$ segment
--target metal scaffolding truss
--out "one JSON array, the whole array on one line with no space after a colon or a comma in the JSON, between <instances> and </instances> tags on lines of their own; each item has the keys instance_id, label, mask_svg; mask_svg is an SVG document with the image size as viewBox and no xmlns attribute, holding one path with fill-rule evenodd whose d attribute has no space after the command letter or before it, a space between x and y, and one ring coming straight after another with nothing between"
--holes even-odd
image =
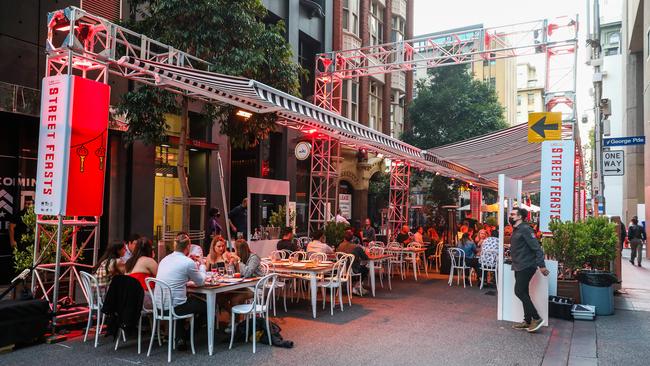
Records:
<instances>
[{"instance_id":1,"label":"metal scaffolding truss","mask_svg":"<svg viewBox=\"0 0 650 366\"><path fill-rule=\"evenodd\" d=\"M340 146L340 141L327 135L313 135L311 141L312 148L311 153L311 165L310 182L309 211L308 235L315 230L323 229L326 223L332 219L332 213L336 214L337 210L338 194L338 186Z\"/></svg>"},{"instance_id":2,"label":"metal scaffolding truss","mask_svg":"<svg viewBox=\"0 0 650 366\"><path fill-rule=\"evenodd\" d=\"M366 76L460 64L539 54L546 54L550 65L550 59L556 56L576 53L578 24L576 17L560 17L551 21L547 19L497 27L469 29L457 32L434 34L419 38L352 49L329 52L317 55L314 100L317 106L340 113L342 104L341 86L343 80ZM575 87L562 90L553 90L554 82L547 82L549 92L557 93L575 90ZM572 70L575 74L575 66L571 63Z\"/></svg>"},{"instance_id":3,"label":"metal scaffolding truss","mask_svg":"<svg viewBox=\"0 0 650 366\"><path fill-rule=\"evenodd\" d=\"M415 39L319 54L316 59L314 104L337 113L342 112L342 84L344 80L373 75L486 61L539 54L546 55L545 105L547 111L562 111L564 121L576 122L575 105L578 21L576 16L558 18L554 20L541 20L491 28L478 28L448 33L433 34ZM404 167L391 167L389 213L389 227L393 230L408 221L408 177L404 178ZM434 159L434 155L424 157Z\"/></svg>"},{"instance_id":4,"label":"metal scaffolding truss","mask_svg":"<svg viewBox=\"0 0 650 366\"><path fill-rule=\"evenodd\" d=\"M390 189L389 198L388 221L388 237L391 238L400 231L402 225L408 223L409 209L409 203L410 171L411 165L407 162L396 161L390 163Z\"/></svg>"},{"instance_id":5,"label":"metal scaffolding truss","mask_svg":"<svg viewBox=\"0 0 650 366\"><path fill-rule=\"evenodd\" d=\"M51 305L54 316L52 326L56 326L56 320L87 312L87 310L68 313L62 315L58 314L58 305L61 299L60 288L61 283L67 282L67 298L74 302L77 285L81 281L79 269L91 270L97 263L99 246L99 217L94 217L90 220L81 219L77 217L66 219L61 216L57 216L53 219L48 219L41 215L37 215L35 234L35 242L33 254L35 269L32 276L32 291L35 295L47 300ZM47 259L51 252L50 247L53 245L57 247L54 263ZM88 261L84 256L88 251L90 245L92 245L92 260ZM62 245L64 240L71 242L68 251ZM81 290L87 302L89 297L82 285ZM80 263L82 259L86 259L87 264Z\"/></svg>"}]
</instances>

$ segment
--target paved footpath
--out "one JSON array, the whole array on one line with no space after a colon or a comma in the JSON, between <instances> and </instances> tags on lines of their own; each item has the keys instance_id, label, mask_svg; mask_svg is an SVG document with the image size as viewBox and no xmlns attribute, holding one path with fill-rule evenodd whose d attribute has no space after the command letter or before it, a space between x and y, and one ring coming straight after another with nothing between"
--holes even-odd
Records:
<instances>
[{"instance_id":1,"label":"paved footpath","mask_svg":"<svg viewBox=\"0 0 650 366\"><path fill-rule=\"evenodd\" d=\"M345 304L345 311L336 310L334 316L319 308L318 319L313 319L306 301L288 304L289 312L279 311L274 321L280 325L284 337L295 342L294 349L284 349L260 345L255 355L250 344L239 344L229 351L227 347L227 335L221 330L217 332L215 356L207 356L205 328L197 334L197 354L174 352L173 365L294 365L298 363L308 365L495 365L650 365L650 304L650 300L644 296L650 293L650 269L635 267L623 262L623 295L617 297L615 316L598 317L596 321L566 321L550 318L550 326L535 335L512 330L509 323L496 320L496 297L493 289L448 287L445 276L431 275L416 282L410 278L406 281L393 280L393 291L378 289L376 298L354 298L352 308ZM166 348L155 346L150 357L138 354L135 340L131 339L117 351L113 350L111 339L102 337L98 348L94 348L91 342L83 343L78 336L59 344L40 344L0 355L0 365L157 365L166 363Z\"/></svg>"},{"instance_id":2,"label":"paved footpath","mask_svg":"<svg viewBox=\"0 0 650 366\"><path fill-rule=\"evenodd\" d=\"M650 267L647 262L641 267L629 263L629 251L625 251L622 266L622 288L619 295L615 297L615 314L611 316L599 316L595 322L584 321L564 322L556 320L542 364L547 365L569 365L573 366L592 365L650 365Z\"/></svg>"}]
</instances>

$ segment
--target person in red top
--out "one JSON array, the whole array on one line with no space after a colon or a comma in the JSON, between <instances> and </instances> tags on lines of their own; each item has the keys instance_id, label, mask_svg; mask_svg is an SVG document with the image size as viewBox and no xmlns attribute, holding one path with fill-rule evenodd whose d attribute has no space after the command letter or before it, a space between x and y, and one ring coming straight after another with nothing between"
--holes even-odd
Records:
<instances>
[{"instance_id":1,"label":"person in red top","mask_svg":"<svg viewBox=\"0 0 650 366\"><path fill-rule=\"evenodd\" d=\"M126 274L138 280L142 286L143 290L148 291L145 282L146 278L155 277L158 269L158 263L153 258L153 248L151 240L145 237L142 237L137 240L133 254L126 263Z\"/></svg>"}]
</instances>

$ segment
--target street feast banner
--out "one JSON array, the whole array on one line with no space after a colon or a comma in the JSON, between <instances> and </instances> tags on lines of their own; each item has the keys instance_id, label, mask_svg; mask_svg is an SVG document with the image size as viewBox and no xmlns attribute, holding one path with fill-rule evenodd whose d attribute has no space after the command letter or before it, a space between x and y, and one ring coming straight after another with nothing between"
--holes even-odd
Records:
<instances>
[{"instance_id":1,"label":"street feast banner","mask_svg":"<svg viewBox=\"0 0 650 366\"><path fill-rule=\"evenodd\" d=\"M575 142L571 140L561 140L559 141L543 141L542 146L541 173L540 194L540 231L545 232L549 232L549 224L552 220L573 221L574 171L574 162Z\"/></svg>"},{"instance_id":2,"label":"street feast banner","mask_svg":"<svg viewBox=\"0 0 650 366\"><path fill-rule=\"evenodd\" d=\"M87 216L101 216L103 208L104 174L105 170L110 90L108 85L91 80L70 75L44 77L42 87L41 110L36 186L35 213L47 215Z\"/></svg>"}]
</instances>

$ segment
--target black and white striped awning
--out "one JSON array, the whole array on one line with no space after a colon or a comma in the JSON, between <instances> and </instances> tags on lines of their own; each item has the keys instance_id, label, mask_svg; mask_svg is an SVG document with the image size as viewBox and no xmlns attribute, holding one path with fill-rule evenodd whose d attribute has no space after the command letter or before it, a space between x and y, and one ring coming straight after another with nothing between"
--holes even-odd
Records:
<instances>
[{"instance_id":1,"label":"black and white striped awning","mask_svg":"<svg viewBox=\"0 0 650 366\"><path fill-rule=\"evenodd\" d=\"M541 143L528 143L528 126L526 122L518 125L481 136L428 150L432 153L446 158L467 167L472 171L491 181L497 180L500 173L514 179L522 180L524 192L536 192L540 190L541 164ZM572 134L570 125L563 125L563 138L571 138Z\"/></svg>"},{"instance_id":2,"label":"black and white striped awning","mask_svg":"<svg viewBox=\"0 0 650 366\"><path fill-rule=\"evenodd\" d=\"M483 178L471 169L445 158L441 155L420 149L293 96L251 79L230 76L129 57L124 57L118 61L118 66L141 74L159 85L169 85L207 100L234 105L258 113L275 113L279 116L278 123L286 126L303 130L312 128L336 138L340 139L341 143L351 146L366 147L393 159L408 161L412 166L485 186L495 186L495 181Z\"/></svg>"}]
</instances>

